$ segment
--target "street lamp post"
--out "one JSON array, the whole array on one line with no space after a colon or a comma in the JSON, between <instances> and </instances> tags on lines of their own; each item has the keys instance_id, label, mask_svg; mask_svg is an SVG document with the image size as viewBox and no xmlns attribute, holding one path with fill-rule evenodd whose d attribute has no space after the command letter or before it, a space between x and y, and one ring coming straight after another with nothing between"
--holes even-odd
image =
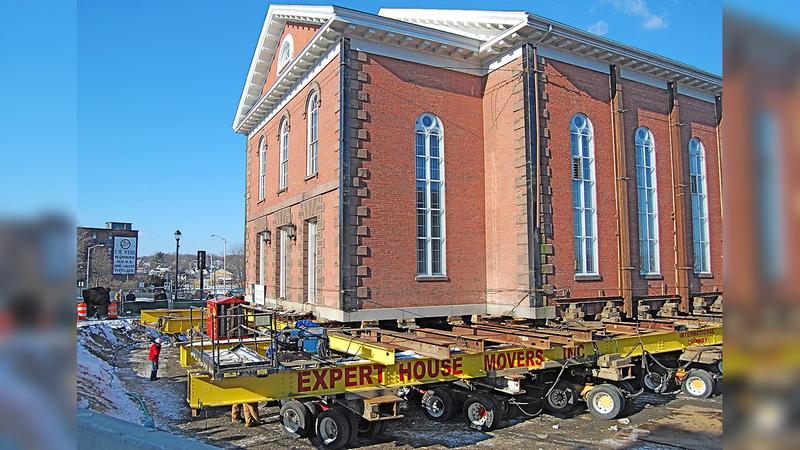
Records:
<instances>
[{"instance_id":1,"label":"street lamp post","mask_svg":"<svg viewBox=\"0 0 800 450\"><path fill-rule=\"evenodd\" d=\"M104 244L95 244L97 245L90 246L88 247L87 252L87 259L86 266L87 264L86 273L86 282L85 284L87 289L89 288L90 278L91 253L92 249L99 247L104 247Z\"/></svg>"},{"instance_id":2,"label":"street lamp post","mask_svg":"<svg viewBox=\"0 0 800 450\"><path fill-rule=\"evenodd\" d=\"M171 310L175 304L173 303L177 301L178 291L178 281L179 259L179 242L182 234L181 234L180 230L176 230L174 235L176 242L175 272L174 293L173 300L169 306Z\"/></svg>"},{"instance_id":3,"label":"street lamp post","mask_svg":"<svg viewBox=\"0 0 800 450\"><path fill-rule=\"evenodd\" d=\"M212 234L211 237L216 237L222 240L223 242L223 272L226 276L224 283L224 286L227 293L228 287L228 282L226 266L227 241L225 238L215 234Z\"/></svg>"}]
</instances>

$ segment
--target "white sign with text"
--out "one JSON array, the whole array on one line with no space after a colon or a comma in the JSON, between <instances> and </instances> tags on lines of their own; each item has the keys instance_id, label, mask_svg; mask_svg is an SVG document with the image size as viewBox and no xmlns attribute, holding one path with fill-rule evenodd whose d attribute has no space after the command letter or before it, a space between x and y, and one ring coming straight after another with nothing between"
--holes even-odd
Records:
<instances>
[{"instance_id":1,"label":"white sign with text","mask_svg":"<svg viewBox=\"0 0 800 450\"><path fill-rule=\"evenodd\" d=\"M114 236L113 266L113 275L132 275L136 273L137 253L137 238L131 237L126 237Z\"/></svg>"}]
</instances>

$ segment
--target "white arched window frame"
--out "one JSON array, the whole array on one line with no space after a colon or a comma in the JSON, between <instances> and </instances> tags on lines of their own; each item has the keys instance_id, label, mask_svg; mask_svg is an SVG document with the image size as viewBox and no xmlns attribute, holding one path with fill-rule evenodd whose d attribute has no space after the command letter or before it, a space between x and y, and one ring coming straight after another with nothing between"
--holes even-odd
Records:
<instances>
[{"instance_id":1,"label":"white arched window frame","mask_svg":"<svg viewBox=\"0 0 800 450\"><path fill-rule=\"evenodd\" d=\"M694 272L698 274L711 274L710 261L710 248L708 214L708 208L705 153L704 147L698 138L692 138L689 143L689 152L690 180L692 215L692 222L694 257Z\"/></svg>"},{"instance_id":2,"label":"white arched window frame","mask_svg":"<svg viewBox=\"0 0 800 450\"><path fill-rule=\"evenodd\" d=\"M570 125L572 168L572 185L575 269L577 275L598 275L598 252L596 206L595 166L594 160L593 128L591 122L586 115L579 113L573 116Z\"/></svg>"},{"instance_id":3,"label":"white arched window frame","mask_svg":"<svg viewBox=\"0 0 800 450\"><path fill-rule=\"evenodd\" d=\"M660 275L659 230L655 151L653 132L645 127L640 127L635 131L636 165L639 228L640 268L641 275Z\"/></svg>"},{"instance_id":4,"label":"white arched window frame","mask_svg":"<svg viewBox=\"0 0 800 450\"><path fill-rule=\"evenodd\" d=\"M417 230L417 276L446 276L445 250L445 194L443 129L441 121L433 114L425 113L418 117L415 126L415 162Z\"/></svg>"},{"instance_id":5,"label":"white arched window frame","mask_svg":"<svg viewBox=\"0 0 800 450\"><path fill-rule=\"evenodd\" d=\"M280 47L278 55L278 61L277 72L281 72L287 65L292 58L293 54L293 39L291 34L285 36Z\"/></svg>"},{"instance_id":6,"label":"white arched window frame","mask_svg":"<svg viewBox=\"0 0 800 450\"><path fill-rule=\"evenodd\" d=\"M279 189L286 189L288 178L288 148L289 128L288 119L284 117L280 125L279 140L280 154L279 177Z\"/></svg>"},{"instance_id":7,"label":"white arched window frame","mask_svg":"<svg viewBox=\"0 0 800 450\"><path fill-rule=\"evenodd\" d=\"M263 136L259 142L258 152L259 156L259 168L258 191L258 197L259 201L264 200L265 196L266 178L266 140Z\"/></svg>"},{"instance_id":8,"label":"white arched window frame","mask_svg":"<svg viewBox=\"0 0 800 450\"><path fill-rule=\"evenodd\" d=\"M319 95L315 90L310 96L308 101L307 110L307 177L316 174L318 170L318 129Z\"/></svg>"}]
</instances>

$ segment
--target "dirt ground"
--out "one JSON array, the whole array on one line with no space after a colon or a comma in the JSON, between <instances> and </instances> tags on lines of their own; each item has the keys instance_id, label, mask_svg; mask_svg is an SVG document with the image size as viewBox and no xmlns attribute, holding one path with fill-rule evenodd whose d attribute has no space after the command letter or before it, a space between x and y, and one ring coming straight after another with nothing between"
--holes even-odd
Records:
<instances>
[{"instance_id":1,"label":"dirt ground","mask_svg":"<svg viewBox=\"0 0 800 450\"><path fill-rule=\"evenodd\" d=\"M501 449L665 449L683 448L692 449L722 449L722 395L701 401L680 394L663 396L646 394L637 398L625 419L610 421L596 419L583 409L568 417L556 417L545 414L532 418L516 417L505 422L499 429L486 433L469 428L463 418L446 423L436 423L427 419L417 406L402 405L403 419L390 422L380 439L358 438L356 448L373 449L424 448L438 449L488 446ZM118 373L124 385L141 396L154 420L156 427L225 448L236 449L299 449L312 448L307 440L294 440L283 435L279 422L277 406L259 405L264 424L253 428L245 428L242 423L230 424L230 408L210 408L200 418L191 418L189 409L185 404L185 373L179 365L177 348L166 345L162 351L161 379L150 383L146 346L140 346L122 355Z\"/></svg>"}]
</instances>

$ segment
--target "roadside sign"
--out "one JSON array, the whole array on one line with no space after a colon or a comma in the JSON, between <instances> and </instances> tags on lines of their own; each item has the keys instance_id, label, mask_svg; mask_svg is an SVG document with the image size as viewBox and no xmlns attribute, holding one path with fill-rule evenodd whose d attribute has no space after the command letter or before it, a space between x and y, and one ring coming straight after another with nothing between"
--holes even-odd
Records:
<instances>
[{"instance_id":1,"label":"roadside sign","mask_svg":"<svg viewBox=\"0 0 800 450\"><path fill-rule=\"evenodd\" d=\"M113 275L134 275L136 272L137 258L137 238L133 237L118 236L114 236L112 271Z\"/></svg>"}]
</instances>

